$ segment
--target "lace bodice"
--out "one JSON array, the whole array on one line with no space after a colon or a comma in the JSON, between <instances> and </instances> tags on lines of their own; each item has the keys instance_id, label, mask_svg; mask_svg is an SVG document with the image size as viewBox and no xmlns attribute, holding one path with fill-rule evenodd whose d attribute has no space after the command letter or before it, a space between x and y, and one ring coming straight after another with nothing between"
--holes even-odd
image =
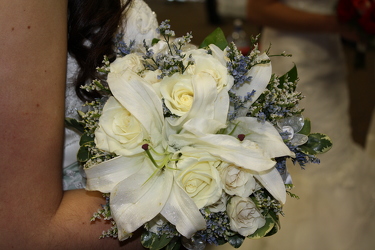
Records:
<instances>
[{"instance_id":1,"label":"lace bodice","mask_svg":"<svg viewBox=\"0 0 375 250\"><path fill-rule=\"evenodd\" d=\"M339 0L282 0L282 3L283 2L289 6L302 10L307 11L314 13L327 14L332 14L335 12L335 8L338 1Z\"/></svg>"},{"instance_id":2,"label":"lace bodice","mask_svg":"<svg viewBox=\"0 0 375 250\"><path fill-rule=\"evenodd\" d=\"M130 5L122 24L119 28L119 32L124 32L124 42L129 43L130 40L134 40L138 43L142 43L144 39L149 40L157 36L156 30L158 26L156 15L143 0L133 0L132 4ZM65 133L64 160L63 164L64 168L64 189L82 188L81 176L77 173L76 164L76 155L79 148L79 143L80 135L73 130L66 128ZM77 109L78 110L82 109L83 102L78 98L75 92L74 80L78 70L78 66L74 58L73 59L69 54L67 64L67 80L66 87L65 110L65 116L68 117L78 119ZM75 168L71 166L75 164Z\"/></svg>"}]
</instances>

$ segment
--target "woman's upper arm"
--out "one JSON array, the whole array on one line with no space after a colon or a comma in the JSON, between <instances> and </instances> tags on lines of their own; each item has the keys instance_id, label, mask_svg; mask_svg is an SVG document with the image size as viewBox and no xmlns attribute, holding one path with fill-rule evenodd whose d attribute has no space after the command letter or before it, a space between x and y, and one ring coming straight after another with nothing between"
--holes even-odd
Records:
<instances>
[{"instance_id":1,"label":"woman's upper arm","mask_svg":"<svg viewBox=\"0 0 375 250\"><path fill-rule=\"evenodd\" d=\"M3 215L0 220L0 236L8 238L0 240L1 244L23 244L27 233L31 238L36 231L54 215L62 199L61 178L61 170L64 117L64 103L66 64L67 14L67 0L0 0L0 79L1 83L0 112L1 121L0 126L0 186L2 193L0 211Z\"/></svg>"},{"instance_id":2,"label":"woman's upper arm","mask_svg":"<svg viewBox=\"0 0 375 250\"><path fill-rule=\"evenodd\" d=\"M90 223L91 216L106 200L98 193L81 190L62 192L62 165L64 133L64 110L67 44L67 0L0 0L0 121L0 188L2 192L0 206L0 249L114 249L120 247L129 247L129 249L141 249L140 242L138 237L124 245L112 239L102 240L98 239L103 230L109 229L111 225L105 222Z\"/></svg>"}]
</instances>

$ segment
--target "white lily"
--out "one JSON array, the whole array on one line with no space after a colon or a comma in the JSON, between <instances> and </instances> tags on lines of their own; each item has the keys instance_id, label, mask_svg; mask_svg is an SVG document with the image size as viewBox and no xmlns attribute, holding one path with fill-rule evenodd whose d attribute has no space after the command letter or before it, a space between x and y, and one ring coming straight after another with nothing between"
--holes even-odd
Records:
<instances>
[{"instance_id":1,"label":"white lily","mask_svg":"<svg viewBox=\"0 0 375 250\"><path fill-rule=\"evenodd\" d=\"M111 211L117 225L119 239L122 240L141 226L159 214L163 215L168 221L175 225L178 231L187 238L191 237L194 232L205 228L205 221L192 199L174 181L174 170L168 167L168 162L172 154L162 146L167 144L163 135L164 121L162 110L162 103L152 86L142 78L130 70L126 70L120 74L112 73L108 74L108 83L115 98L126 109L141 123L149 135L151 146L162 155L153 155L156 162L163 161L159 168L145 153L118 157L92 167L86 170L87 180L87 189L100 191L104 193L111 192L110 203Z\"/></svg>"},{"instance_id":2,"label":"white lily","mask_svg":"<svg viewBox=\"0 0 375 250\"><path fill-rule=\"evenodd\" d=\"M217 46L213 44L210 44L209 47L211 49L212 53L213 56L220 61L223 66L227 67L227 63L229 60L229 59L226 55L224 51L222 50Z\"/></svg>"},{"instance_id":3,"label":"white lily","mask_svg":"<svg viewBox=\"0 0 375 250\"><path fill-rule=\"evenodd\" d=\"M276 129L270 124L266 123L264 124L257 122L255 118L243 117L237 121L240 128L234 132L240 131L249 134L242 142L231 135L217 134L218 130L226 126L213 120L201 118L192 119L185 123L182 131L178 134L170 136L170 142L180 147L189 146L196 148L209 153L219 158L223 161L253 171L254 175L271 194L280 202L285 203L285 187L282 179L274 167L276 163L273 158L292 154L281 138Z\"/></svg>"},{"instance_id":4,"label":"white lily","mask_svg":"<svg viewBox=\"0 0 375 250\"><path fill-rule=\"evenodd\" d=\"M260 146L269 156L271 158L279 157L284 156L289 156L294 157L294 153L290 151L283 141L278 131L272 124L267 122L261 123L255 118L251 117L240 117L233 121L236 127L235 131L237 135L238 134L246 135L243 140L249 140L254 142ZM277 200L284 204L286 200L286 192L284 182L280 174L275 167L270 170L253 175ZM228 129L232 129L233 123Z\"/></svg>"},{"instance_id":5,"label":"white lily","mask_svg":"<svg viewBox=\"0 0 375 250\"><path fill-rule=\"evenodd\" d=\"M187 146L191 146L195 148L199 148L213 155L218 157L224 161L248 169L258 172L266 171L272 168L275 163L258 145L247 140L246 142L241 142L236 138L232 136L223 134L216 134L220 128L224 128L226 124L221 124L214 120L202 118L194 118L185 123L181 132L170 136L170 142L180 148Z\"/></svg>"}]
</instances>

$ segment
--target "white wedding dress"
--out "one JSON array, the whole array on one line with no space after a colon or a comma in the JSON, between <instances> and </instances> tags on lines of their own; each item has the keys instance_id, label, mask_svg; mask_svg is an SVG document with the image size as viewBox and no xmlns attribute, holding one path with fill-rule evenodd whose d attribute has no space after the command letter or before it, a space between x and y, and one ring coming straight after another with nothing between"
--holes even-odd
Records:
<instances>
[{"instance_id":1,"label":"white wedding dress","mask_svg":"<svg viewBox=\"0 0 375 250\"><path fill-rule=\"evenodd\" d=\"M296 63L300 80L297 88L306 97L300 105L305 108L305 116L312 120L312 132L320 132L329 135L333 141L333 148L327 153L319 156L321 164L307 164L305 171L294 165L289 166L295 187L292 191L301 198L297 200L289 197L284 208L285 217L281 217L281 229L276 235L258 240L246 240L240 249L265 250L367 250L375 249L375 165L374 158L370 158L363 150L352 141L348 110L349 100L346 78L345 60L339 36L335 34L301 33L280 31L266 27L261 34L261 49L265 51L272 42L271 54L279 54L284 51L294 56L290 58L273 57L272 62L274 73L282 74L288 71ZM337 0L283 0L285 4L295 8L316 13L329 14L334 12ZM222 246L217 249L230 249L230 246Z\"/></svg>"},{"instance_id":2,"label":"white wedding dress","mask_svg":"<svg viewBox=\"0 0 375 250\"><path fill-rule=\"evenodd\" d=\"M134 40L138 43L143 43L144 39L148 40L157 37L156 30L158 26L156 15L143 0L133 0L133 1L126 13L126 18L122 23L122 28L118 30L124 32L124 41L129 44L129 40ZM78 164L76 156L79 148L80 135L73 130L66 128L65 133L64 161L63 164L63 184L64 190L84 188L85 184L84 173ZM67 72L67 78L65 112L66 117L78 119L78 115L77 110L81 110L83 103L77 96L75 92L74 78L78 70L78 66L74 58L68 55Z\"/></svg>"}]
</instances>

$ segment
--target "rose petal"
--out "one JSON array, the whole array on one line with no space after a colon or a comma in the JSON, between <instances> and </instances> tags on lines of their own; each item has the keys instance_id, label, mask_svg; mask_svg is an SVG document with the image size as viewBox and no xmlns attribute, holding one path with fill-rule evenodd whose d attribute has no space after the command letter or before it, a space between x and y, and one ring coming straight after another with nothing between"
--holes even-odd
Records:
<instances>
[{"instance_id":1,"label":"rose petal","mask_svg":"<svg viewBox=\"0 0 375 250\"><path fill-rule=\"evenodd\" d=\"M148 139L146 132L142 126L135 118L130 115L126 109L114 98L110 97L105 104L103 108L102 114L99 121L99 128L95 132L95 143L97 148L110 152L114 152L118 155L129 156L139 153L143 151L140 147L144 139ZM119 134L114 132L114 122L117 116L124 114L128 117L132 119L135 125L136 129L135 133L131 135L128 131L127 130L127 134L130 138L124 136L123 131ZM125 124L121 124L122 126Z\"/></svg>"},{"instance_id":2,"label":"rose petal","mask_svg":"<svg viewBox=\"0 0 375 250\"><path fill-rule=\"evenodd\" d=\"M222 113L226 113L225 111L229 105L229 102L225 103L225 101L215 103L215 100L217 100L217 94L216 83L210 75L206 74L200 74L198 75L192 76L192 82L194 97L192 105L189 111L180 118L167 118L167 120L171 126L176 127L181 126L188 120L194 117L207 117L214 118L215 109L220 109Z\"/></svg>"},{"instance_id":3,"label":"rose petal","mask_svg":"<svg viewBox=\"0 0 375 250\"><path fill-rule=\"evenodd\" d=\"M161 101L151 85L142 78L127 68L122 75L119 74L109 73L108 78L108 83L114 97L134 116L138 119L148 132L149 134L153 136L152 140L160 140L159 136L160 136L162 129L163 113Z\"/></svg>"}]
</instances>

